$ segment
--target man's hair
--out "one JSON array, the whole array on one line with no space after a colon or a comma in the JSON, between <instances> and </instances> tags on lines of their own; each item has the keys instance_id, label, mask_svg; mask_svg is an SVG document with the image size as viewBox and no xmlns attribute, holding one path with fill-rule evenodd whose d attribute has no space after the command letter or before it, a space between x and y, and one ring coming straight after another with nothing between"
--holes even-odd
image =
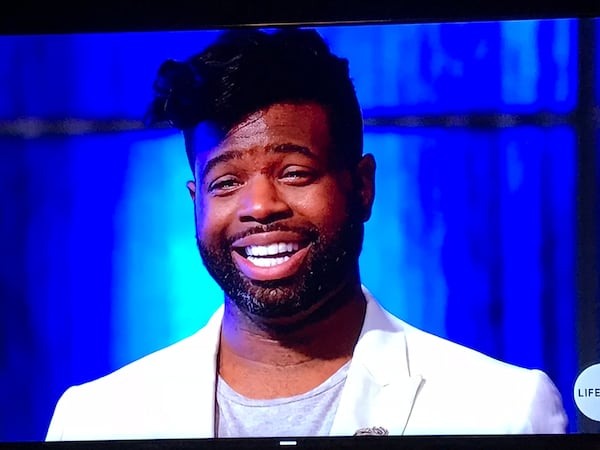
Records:
<instances>
[{"instance_id":1,"label":"man's hair","mask_svg":"<svg viewBox=\"0 0 600 450\"><path fill-rule=\"evenodd\" d=\"M348 68L348 61L332 54L324 40L315 30L285 28L270 32L254 29L233 30L225 31L203 51L184 61L166 60L159 69L154 85L154 98L149 107L146 118L147 124L167 123L184 131L188 160L193 171L195 160L194 147L191 143L191 133L198 124L205 123L222 139L231 128L252 113L276 103L289 102L293 103L314 102L323 106L328 114L335 162L347 166L357 163L362 153L363 140L362 115Z\"/></svg>"}]
</instances>

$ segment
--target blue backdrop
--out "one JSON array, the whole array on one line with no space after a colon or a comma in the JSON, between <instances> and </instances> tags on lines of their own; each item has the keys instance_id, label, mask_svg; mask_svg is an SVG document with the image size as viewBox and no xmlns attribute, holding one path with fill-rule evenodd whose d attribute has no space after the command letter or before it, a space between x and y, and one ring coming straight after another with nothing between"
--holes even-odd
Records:
<instances>
[{"instance_id":1,"label":"blue backdrop","mask_svg":"<svg viewBox=\"0 0 600 450\"><path fill-rule=\"evenodd\" d=\"M574 432L578 426L571 388L578 372L576 316L577 132L570 120L578 94L577 20L527 21L319 28L335 52L348 58L365 118L365 150L374 154L378 163L375 210L367 228L361 266L363 281L390 311L417 326L515 364L544 369L561 390ZM165 58L183 58L202 49L216 31L0 37L0 300L0 441L43 440L56 400L68 386L91 380L192 333L202 325L222 300L222 293L202 267L195 245L192 204L184 186L190 175L180 134L167 130L145 130L140 125L156 69ZM492 117L481 123L469 118Z\"/></svg>"}]
</instances>

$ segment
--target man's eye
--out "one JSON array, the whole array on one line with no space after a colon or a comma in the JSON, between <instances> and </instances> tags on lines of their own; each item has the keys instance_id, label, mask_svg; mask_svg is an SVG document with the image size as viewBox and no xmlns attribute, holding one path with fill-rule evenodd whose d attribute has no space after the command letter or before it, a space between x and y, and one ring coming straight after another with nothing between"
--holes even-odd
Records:
<instances>
[{"instance_id":1,"label":"man's eye","mask_svg":"<svg viewBox=\"0 0 600 450\"><path fill-rule=\"evenodd\" d=\"M284 172L280 178L284 182L295 185L303 185L308 184L315 180L316 176L314 172L304 169L292 169Z\"/></svg>"},{"instance_id":2,"label":"man's eye","mask_svg":"<svg viewBox=\"0 0 600 450\"><path fill-rule=\"evenodd\" d=\"M240 182L235 178L231 177L221 178L210 183L207 190L211 193L219 194L220 193L225 193L234 189L239 186Z\"/></svg>"}]
</instances>

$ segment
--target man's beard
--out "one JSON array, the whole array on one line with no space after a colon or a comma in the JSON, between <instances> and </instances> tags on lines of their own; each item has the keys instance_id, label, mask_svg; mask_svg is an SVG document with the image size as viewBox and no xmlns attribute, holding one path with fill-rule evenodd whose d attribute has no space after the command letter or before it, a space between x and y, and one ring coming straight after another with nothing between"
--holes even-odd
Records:
<instances>
[{"instance_id":1,"label":"man's beard","mask_svg":"<svg viewBox=\"0 0 600 450\"><path fill-rule=\"evenodd\" d=\"M219 245L211 246L197 239L198 247L205 267L230 299L245 313L268 319L291 317L310 310L325 297L338 289L348 277L358 273L358 259L362 245L364 230L362 220L356 218L356 214L349 214L348 218L338 230L326 236L315 227L294 227L277 224L256 227L232 238L223 240ZM250 234L272 231L293 231L310 243L310 249L301 267L293 276L278 280L259 281L250 279L243 275L232 259L232 242Z\"/></svg>"}]
</instances>

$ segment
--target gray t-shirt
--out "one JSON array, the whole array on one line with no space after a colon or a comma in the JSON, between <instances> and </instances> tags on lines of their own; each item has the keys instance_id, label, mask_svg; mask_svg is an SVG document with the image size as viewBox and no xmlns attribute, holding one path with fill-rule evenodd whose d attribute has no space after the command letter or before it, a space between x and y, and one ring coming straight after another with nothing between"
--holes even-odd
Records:
<instances>
[{"instance_id":1,"label":"gray t-shirt","mask_svg":"<svg viewBox=\"0 0 600 450\"><path fill-rule=\"evenodd\" d=\"M349 366L349 361L327 380L320 385L306 393L289 397L266 400L251 399L237 393L219 376L217 382L217 400L216 423L217 437L284 437L325 436L329 435Z\"/></svg>"}]
</instances>

